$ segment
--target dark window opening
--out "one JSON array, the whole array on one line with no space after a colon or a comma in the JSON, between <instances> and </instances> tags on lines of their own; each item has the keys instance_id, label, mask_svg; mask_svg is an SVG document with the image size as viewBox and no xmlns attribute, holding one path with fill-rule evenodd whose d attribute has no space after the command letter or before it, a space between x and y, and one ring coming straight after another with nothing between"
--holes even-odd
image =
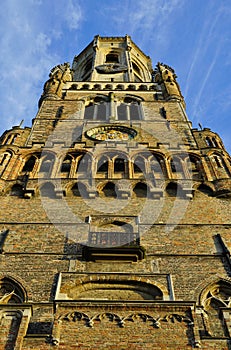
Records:
<instances>
[{"instance_id":1,"label":"dark window opening","mask_svg":"<svg viewBox=\"0 0 231 350\"><path fill-rule=\"evenodd\" d=\"M134 103L133 102L130 106L130 120L138 120L140 119L139 110L139 105Z\"/></svg>"},{"instance_id":2,"label":"dark window opening","mask_svg":"<svg viewBox=\"0 0 231 350\"><path fill-rule=\"evenodd\" d=\"M124 172L125 170L125 160L120 158L116 158L114 162L114 172Z\"/></svg>"},{"instance_id":3,"label":"dark window opening","mask_svg":"<svg viewBox=\"0 0 231 350\"><path fill-rule=\"evenodd\" d=\"M32 156L26 161L26 162L22 170L24 172L29 172L33 171L34 166L36 161L36 157Z\"/></svg>"},{"instance_id":4,"label":"dark window opening","mask_svg":"<svg viewBox=\"0 0 231 350\"><path fill-rule=\"evenodd\" d=\"M77 170L77 172L87 173L89 169L90 156L87 154L83 155L78 161Z\"/></svg>"},{"instance_id":5,"label":"dark window opening","mask_svg":"<svg viewBox=\"0 0 231 350\"><path fill-rule=\"evenodd\" d=\"M106 157L102 157L98 163L98 167L97 172L107 172L108 170L108 159Z\"/></svg>"},{"instance_id":6,"label":"dark window opening","mask_svg":"<svg viewBox=\"0 0 231 350\"><path fill-rule=\"evenodd\" d=\"M105 197L112 197L116 198L117 197L115 184L111 182L109 182L104 186L103 190L103 194L104 192Z\"/></svg>"},{"instance_id":7,"label":"dark window opening","mask_svg":"<svg viewBox=\"0 0 231 350\"><path fill-rule=\"evenodd\" d=\"M51 170L53 163L54 157L50 155L46 156L43 160L40 168L40 172L44 172L49 173Z\"/></svg>"},{"instance_id":8,"label":"dark window opening","mask_svg":"<svg viewBox=\"0 0 231 350\"><path fill-rule=\"evenodd\" d=\"M119 59L118 54L110 53L106 55L106 63L119 63Z\"/></svg>"},{"instance_id":9,"label":"dark window opening","mask_svg":"<svg viewBox=\"0 0 231 350\"><path fill-rule=\"evenodd\" d=\"M89 105L85 107L84 119L91 120L93 119L94 113L94 106L91 102Z\"/></svg>"},{"instance_id":10,"label":"dark window opening","mask_svg":"<svg viewBox=\"0 0 231 350\"><path fill-rule=\"evenodd\" d=\"M205 137L207 138L205 139L207 144L209 147L213 147L213 145L212 141L209 137Z\"/></svg>"},{"instance_id":11,"label":"dark window opening","mask_svg":"<svg viewBox=\"0 0 231 350\"><path fill-rule=\"evenodd\" d=\"M22 185L16 184L12 186L10 194L11 196L15 196L21 198L23 198L24 193Z\"/></svg>"},{"instance_id":12,"label":"dark window opening","mask_svg":"<svg viewBox=\"0 0 231 350\"><path fill-rule=\"evenodd\" d=\"M169 183L166 188L166 190L167 194L171 197L176 197L177 195L177 193L178 187L176 183Z\"/></svg>"},{"instance_id":13,"label":"dark window opening","mask_svg":"<svg viewBox=\"0 0 231 350\"><path fill-rule=\"evenodd\" d=\"M71 190L73 195L79 197L86 197L87 193L85 185L84 185L81 183L76 183L72 188Z\"/></svg>"},{"instance_id":14,"label":"dark window opening","mask_svg":"<svg viewBox=\"0 0 231 350\"><path fill-rule=\"evenodd\" d=\"M215 164L216 162L217 167L222 168L222 163L220 157L216 156L214 156Z\"/></svg>"},{"instance_id":15,"label":"dark window opening","mask_svg":"<svg viewBox=\"0 0 231 350\"><path fill-rule=\"evenodd\" d=\"M61 173L69 173L71 168L72 158L69 156L67 156L64 160L61 167Z\"/></svg>"},{"instance_id":16,"label":"dark window opening","mask_svg":"<svg viewBox=\"0 0 231 350\"><path fill-rule=\"evenodd\" d=\"M123 104L120 104L117 108L117 114L118 120L125 120L129 119L127 117L127 105L122 103Z\"/></svg>"},{"instance_id":17,"label":"dark window opening","mask_svg":"<svg viewBox=\"0 0 231 350\"><path fill-rule=\"evenodd\" d=\"M106 105L105 103L101 103L97 105L97 118L95 119L100 120L106 120Z\"/></svg>"},{"instance_id":18,"label":"dark window opening","mask_svg":"<svg viewBox=\"0 0 231 350\"><path fill-rule=\"evenodd\" d=\"M1 160L0 166L1 165L5 164L4 163L7 158L7 156L10 156L8 154L4 154Z\"/></svg>"},{"instance_id":19,"label":"dark window opening","mask_svg":"<svg viewBox=\"0 0 231 350\"><path fill-rule=\"evenodd\" d=\"M132 62L132 64L134 71L136 71L140 76L140 69L136 63Z\"/></svg>"},{"instance_id":20,"label":"dark window opening","mask_svg":"<svg viewBox=\"0 0 231 350\"><path fill-rule=\"evenodd\" d=\"M134 164L134 172L136 173L140 173L145 172L145 162L143 158L139 156L135 159Z\"/></svg>"},{"instance_id":21,"label":"dark window opening","mask_svg":"<svg viewBox=\"0 0 231 350\"><path fill-rule=\"evenodd\" d=\"M137 197L146 198L147 196L148 189L146 184L144 183L140 183L136 184L136 185L133 190L136 196Z\"/></svg>"},{"instance_id":22,"label":"dark window opening","mask_svg":"<svg viewBox=\"0 0 231 350\"><path fill-rule=\"evenodd\" d=\"M88 73L89 76L89 71L91 71L92 67L93 60L91 58L86 64L84 68L84 71L82 77L83 77Z\"/></svg>"}]
</instances>

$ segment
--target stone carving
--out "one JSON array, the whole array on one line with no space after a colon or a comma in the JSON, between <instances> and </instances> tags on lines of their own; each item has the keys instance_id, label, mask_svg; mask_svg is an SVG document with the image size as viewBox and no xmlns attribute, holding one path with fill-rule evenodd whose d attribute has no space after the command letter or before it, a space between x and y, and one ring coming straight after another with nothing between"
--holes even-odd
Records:
<instances>
[{"instance_id":1,"label":"stone carving","mask_svg":"<svg viewBox=\"0 0 231 350\"><path fill-rule=\"evenodd\" d=\"M73 322L84 320L87 327L94 327L94 321L103 321L105 318L113 322L115 321L119 327L125 327L125 322L129 321L134 323L136 320L140 320L144 322L150 322L153 328L161 328L161 323L164 322L169 322L169 321L173 323L178 322L184 322L188 324L188 326L194 326L193 322L188 316L177 314L170 314L163 317L158 316L155 318L149 314L143 313L134 313L123 317L118 315L114 313L107 312L100 314L95 315L90 317L86 313L78 312L73 312L60 317L63 320Z\"/></svg>"},{"instance_id":2,"label":"stone carving","mask_svg":"<svg viewBox=\"0 0 231 350\"><path fill-rule=\"evenodd\" d=\"M166 91L168 94L169 95L174 95L183 98L178 84L176 80L177 77L175 73L174 69L167 65L159 62L157 65L157 70L154 71L155 75L155 78L156 82L161 83L163 83L165 85Z\"/></svg>"},{"instance_id":3,"label":"stone carving","mask_svg":"<svg viewBox=\"0 0 231 350\"><path fill-rule=\"evenodd\" d=\"M68 63L63 63L65 64L58 65L51 69L51 71L49 75L49 80L45 83L44 88L43 96L49 94L54 94L60 97L61 97L62 88L64 84L68 81L72 81L72 72L70 68L70 64Z\"/></svg>"}]
</instances>

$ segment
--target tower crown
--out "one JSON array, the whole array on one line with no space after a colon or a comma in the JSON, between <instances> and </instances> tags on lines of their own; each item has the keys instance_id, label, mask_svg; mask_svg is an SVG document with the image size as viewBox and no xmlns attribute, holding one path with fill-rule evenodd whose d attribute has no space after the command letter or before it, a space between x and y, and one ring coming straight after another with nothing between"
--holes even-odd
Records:
<instances>
[{"instance_id":1,"label":"tower crown","mask_svg":"<svg viewBox=\"0 0 231 350\"><path fill-rule=\"evenodd\" d=\"M150 82L152 78L152 66L150 57L146 56L133 42L130 37L126 35L125 37L105 37L95 36L94 40L78 55L74 59L72 68L73 70L73 79L76 81L97 81L101 82L105 81L126 82Z\"/></svg>"}]
</instances>

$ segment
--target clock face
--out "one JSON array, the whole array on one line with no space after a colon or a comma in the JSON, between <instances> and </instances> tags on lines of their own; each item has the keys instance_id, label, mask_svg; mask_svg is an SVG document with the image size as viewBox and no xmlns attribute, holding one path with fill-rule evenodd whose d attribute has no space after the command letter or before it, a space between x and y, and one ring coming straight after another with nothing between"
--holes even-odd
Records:
<instances>
[{"instance_id":1,"label":"clock face","mask_svg":"<svg viewBox=\"0 0 231 350\"><path fill-rule=\"evenodd\" d=\"M133 139L137 134L137 133L134 129L122 126L99 126L101 127L96 127L91 129L86 132L86 136L91 139L93 140L104 141L128 141Z\"/></svg>"},{"instance_id":2,"label":"clock face","mask_svg":"<svg viewBox=\"0 0 231 350\"><path fill-rule=\"evenodd\" d=\"M127 66L116 63L105 63L107 64L100 65L95 67L98 73L104 74L108 74L109 73L113 74L125 71L127 71Z\"/></svg>"}]
</instances>

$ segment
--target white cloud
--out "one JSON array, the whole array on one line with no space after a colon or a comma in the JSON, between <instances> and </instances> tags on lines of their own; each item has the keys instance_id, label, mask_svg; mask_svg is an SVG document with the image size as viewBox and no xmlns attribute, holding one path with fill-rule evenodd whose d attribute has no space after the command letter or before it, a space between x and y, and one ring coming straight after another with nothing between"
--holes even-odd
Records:
<instances>
[{"instance_id":1,"label":"white cloud","mask_svg":"<svg viewBox=\"0 0 231 350\"><path fill-rule=\"evenodd\" d=\"M58 46L57 42L63 38L63 33L68 29L76 29L81 24L82 12L78 2L61 0L57 2L30 0L9 0L1 4L1 11L0 18L1 22L0 35L0 40L1 54L0 59L1 71L0 75L1 81L0 91L1 107L1 123L0 128L3 130L17 123L22 119L26 119L26 124L30 124L31 119L35 116L37 109L37 101L42 91L42 87L44 83L48 78L50 69L55 65L61 63L60 58L56 52L57 47L62 49L63 45Z\"/></svg>"}]
</instances>

